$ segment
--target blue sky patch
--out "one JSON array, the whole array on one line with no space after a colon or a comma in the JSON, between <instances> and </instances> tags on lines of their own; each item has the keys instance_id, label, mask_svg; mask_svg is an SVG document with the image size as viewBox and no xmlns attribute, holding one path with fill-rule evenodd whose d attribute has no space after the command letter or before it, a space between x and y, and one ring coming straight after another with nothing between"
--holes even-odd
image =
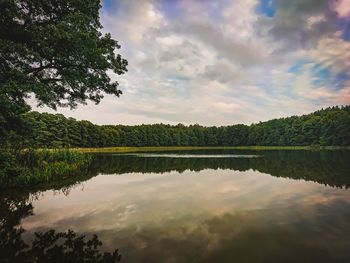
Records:
<instances>
[{"instance_id":1,"label":"blue sky patch","mask_svg":"<svg viewBox=\"0 0 350 263\"><path fill-rule=\"evenodd\" d=\"M342 36L343 40L350 41L350 19L348 18L341 18L343 19L338 19L336 24L338 29L340 29L342 32Z\"/></svg>"},{"instance_id":2,"label":"blue sky patch","mask_svg":"<svg viewBox=\"0 0 350 263\"><path fill-rule=\"evenodd\" d=\"M266 16L270 17L274 17L276 10L275 4L275 0L260 0L257 10L257 12L265 15Z\"/></svg>"},{"instance_id":3,"label":"blue sky patch","mask_svg":"<svg viewBox=\"0 0 350 263\"><path fill-rule=\"evenodd\" d=\"M310 61L305 59L300 59L302 60L299 60L291 66L288 70L288 72L293 73L301 73L303 70L304 65L308 64L309 62L310 64Z\"/></svg>"},{"instance_id":4,"label":"blue sky patch","mask_svg":"<svg viewBox=\"0 0 350 263\"><path fill-rule=\"evenodd\" d=\"M343 71L339 73L335 76L335 81L334 86L336 90L338 90L344 88L346 84L350 78L349 73L345 72L347 71Z\"/></svg>"},{"instance_id":5,"label":"blue sky patch","mask_svg":"<svg viewBox=\"0 0 350 263\"><path fill-rule=\"evenodd\" d=\"M318 64L311 68L313 78L313 84L318 87L323 86L324 86L332 90L340 90L344 88L346 84L349 79L349 74L345 71L340 72L334 75L328 67L325 67L319 64Z\"/></svg>"},{"instance_id":6,"label":"blue sky patch","mask_svg":"<svg viewBox=\"0 0 350 263\"><path fill-rule=\"evenodd\" d=\"M333 77L331 72L330 69L323 66L319 64L313 66L311 70L312 75L314 79L313 80L313 85L318 86L316 87L325 86L327 87L331 85Z\"/></svg>"},{"instance_id":7,"label":"blue sky patch","mask_svg":"<svg viewBox=\"0 0 350 263\"><path fill-rule=\"evenodd\" d=\"M113 2L117 2L118 1L108 0L103 0L102 5L102 9L108 12L109 10L110 12L114 4Z\"/></svg>"},{"instance_id":8,"label":"blue sky patch","mask_svg":"<svg viewBox=\"0 0 350 263\"><path fill-rule=\"evenodd\" d=\"M173 18L179 15L181 12L179 1L180 0L175 0L171 1L161 0L156 3L157 7L161 12L165 14L165 16L169 18Z\"/></svg>"}]
</instances>

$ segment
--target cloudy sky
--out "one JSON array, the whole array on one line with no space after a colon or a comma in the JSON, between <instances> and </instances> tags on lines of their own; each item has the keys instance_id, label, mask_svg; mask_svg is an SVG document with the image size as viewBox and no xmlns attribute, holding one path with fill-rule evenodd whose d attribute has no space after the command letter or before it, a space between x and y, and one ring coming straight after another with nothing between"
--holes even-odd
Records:
<instances>
[{"instance_id":1,"label":"cloudy sky","mask_svg":"<svg viewBox=\"0 0 350 263\"><path fill-rule=\"evenodd\" d=\"M185 123L183 124L222 125L241 123L248 124L273 118L308 113L326 106L350 104L350 0L104 0L102 4L101 19L105 32L110 32L122 47L119 51L129 62L128 73L121 76L111 76L120 83L120 88L124 94L119 98L108 96L97 106L92 103L72 111L68 109L59 109L58 112L79 119L86 119L98 124ZM49 111L45 107L39 111Z\"/></svg>"}]
</instances>

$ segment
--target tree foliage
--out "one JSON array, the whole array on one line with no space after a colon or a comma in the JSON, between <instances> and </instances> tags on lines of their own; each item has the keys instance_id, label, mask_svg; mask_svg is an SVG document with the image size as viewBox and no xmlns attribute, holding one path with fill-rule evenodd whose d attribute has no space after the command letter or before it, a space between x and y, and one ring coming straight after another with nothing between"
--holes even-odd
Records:
<instances>
[{"instance_id":1,"label":"tree foliage","mask_svg":"<svg viewBox=\"0 0 350 263\"><path fill-rule=\"evenodd\" d=\"M0 90L0 122L2 129L0 136L9 130L21 130L16 127L19 115L30 110L25 100L29 95L34 94L39 104L48 106L54 109L58 106L68 106L74 108L79 104L91 100L97 103L103 98L103 93L112 94L118 96L122 93L118 88L118 82L111 80L106 71L111 71L120 75L127 71L127 61L113 51L120 48L119 44L108 34L101 33L102 26L99 21L99 10L101 5L99 0L9 0L0 2Z\"/></svg>"},{"instance_id":2,"label":"tree foliage","mask_svg":"<svg viewBox=\"0 0 350 263\"><path fill-rule=\"evenodd\" d=\"M107 125L99 126L87 121L78 121L72 118L67 118L59 114L54 115L46 113L31 112L24 115L29 133L20 140L28 147L102 147L125 146L240 146L253 145L276 146L305 146L309 145L340 146L350 145L350 106L329 108L306 115L272 120L255 124L249 126L240 124L231 126L213 127L205 127L198 125L185 126L180 124L175 126L161 124L132 126L116 125Z\"/></svg>"}]
</instances>

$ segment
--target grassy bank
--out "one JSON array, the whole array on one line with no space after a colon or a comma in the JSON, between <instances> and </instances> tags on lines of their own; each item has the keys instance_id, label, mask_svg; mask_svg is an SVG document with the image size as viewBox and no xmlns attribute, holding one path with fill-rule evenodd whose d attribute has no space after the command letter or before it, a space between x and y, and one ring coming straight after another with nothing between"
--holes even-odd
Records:
<instances>
[{"instance_id":1,"label":"grassy bank","mask_svg":"<svg viewBox=\"0 0 350 263\"><path fill-rule=\"evenodd\" d=\"M58 180L72 176L79 175L89 164L91 156L78 151L65 149L47 150L25 150L19 153L0 152L0 189L14 188L32 186L42 183Z\"/></svg>"},{"instance_id":2,"label":"grassy bank","mask_svg":"<svg viewBox=\"0 0 350 263\"><path fill-rule=\"evenodd\" d=\"M169 147L116 147L94 148L74 148L74 150L84 153L120 153L143 152L147 152L170 151L176 151L199 150L226 150L224 149L231 150L265 150L327 150L346 149L350 149L350 147L323 146L239 146L217 147L212 147L190 146L171 146Z\"/></svg>"}]
</instances>

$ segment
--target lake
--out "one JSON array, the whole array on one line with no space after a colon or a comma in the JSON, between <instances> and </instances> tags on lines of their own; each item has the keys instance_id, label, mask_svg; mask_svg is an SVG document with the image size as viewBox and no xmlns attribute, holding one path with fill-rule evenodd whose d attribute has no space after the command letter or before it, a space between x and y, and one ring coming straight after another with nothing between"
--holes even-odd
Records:
<instances>
[{"instance_id":1,"label":"lake","mask_svg":"<svg viewBox=\"0 0 350 263\"><path fill-rule=\"evenodd\" d=\"M88 236L96 234L103 243L103 249L108 251L118 248L122 255L122 262L350 262L350 150L325 150L321 151L299 150L282 151L220 150L197 150L188 151L94 155L91 167L79 177L26 191L13 191L1 193L0 204L1 222L9 224L14 228L22 227L25 231L20 235L24 241L31 242L35 232L50 230L65 231L69 229Z\"/></svg>"}]
</instances>

